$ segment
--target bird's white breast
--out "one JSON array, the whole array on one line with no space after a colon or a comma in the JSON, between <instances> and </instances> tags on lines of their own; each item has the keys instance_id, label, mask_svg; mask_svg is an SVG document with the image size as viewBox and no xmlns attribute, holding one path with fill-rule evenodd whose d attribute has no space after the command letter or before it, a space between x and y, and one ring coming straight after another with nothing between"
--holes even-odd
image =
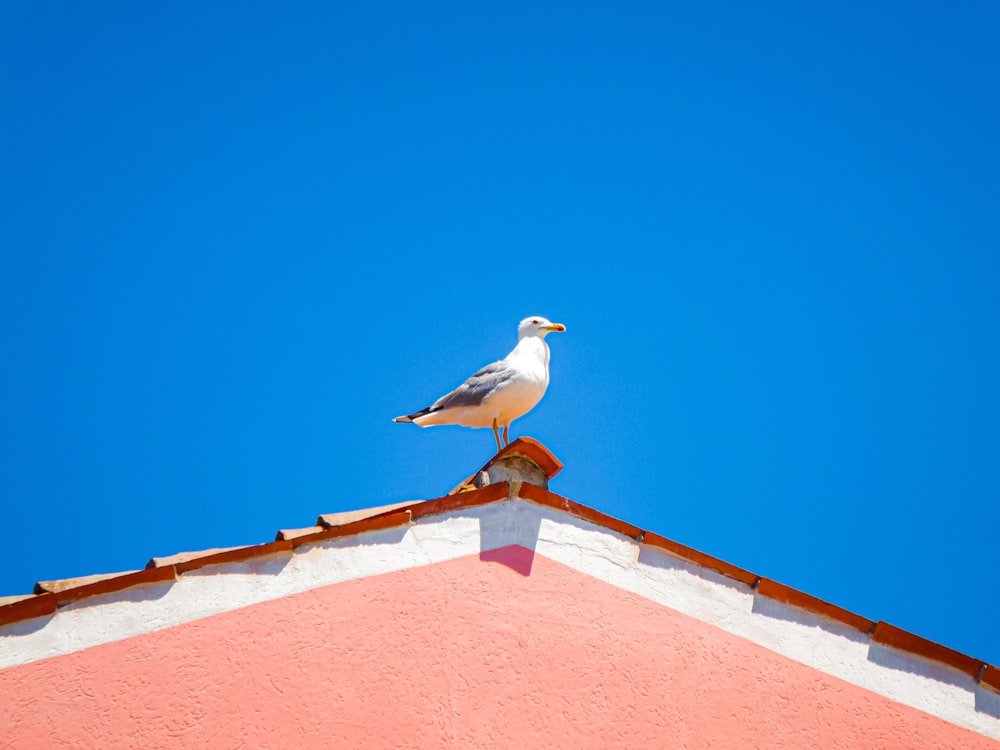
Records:
<instances>
[{"instance_id":1,"label":"bird's white breast","mask_svg":"<svg viewBox=\"0 0 1000 750\"><path fill-rule=\"evenodd\" d=\"M495 416L500 424L507 424L531 410L541 399L546 391L549 379L548 365L549 359L549 348L542 339L535 337L523 338L505 360L517 374L504 388L496 391L488 400L488 411Z\"/></svg>"}]
</instances>

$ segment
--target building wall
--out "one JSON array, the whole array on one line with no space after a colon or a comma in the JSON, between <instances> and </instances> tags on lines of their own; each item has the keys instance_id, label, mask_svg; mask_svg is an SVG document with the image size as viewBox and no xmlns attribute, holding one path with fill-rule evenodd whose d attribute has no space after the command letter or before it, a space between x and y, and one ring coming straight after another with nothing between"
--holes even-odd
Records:
<instances>
[{"instance_id":1,"label":"building wall","mask_svg":"<svg viewBox=\"0 0 1000 750\"><path fill-rule=\"evenodd\" d=\"M702 748L1000 748L1000 742L830 674L733 632L731 628L684 612L538 552L558 530L537 533L535 552L519 544L481 545L480 552L325 585L124 638L21 663L0 671L0 748L98 747L107 748L302 747L540 747L569 748L642 746ZM706 582L702 591L703 604L711 610L715 596ZM495 522L498 539L511 529Z\"/></svg>"}]
</instances>

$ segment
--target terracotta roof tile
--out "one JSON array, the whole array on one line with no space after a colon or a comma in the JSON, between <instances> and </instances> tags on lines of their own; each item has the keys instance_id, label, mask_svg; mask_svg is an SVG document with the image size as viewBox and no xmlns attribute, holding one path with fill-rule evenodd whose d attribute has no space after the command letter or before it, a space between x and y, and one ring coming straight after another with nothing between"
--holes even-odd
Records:
<instances>
[{"instance_id":1,"label":"terracotta roof tile","mask_svg":"<svg viewBox=\"0 0 1000 750\"><path fill-rule=\"evenodd\" d=\"M323 526L316 525L308 527L291 529L282 529L278 531L275 540L278 541L292 540L304 536L317 533L323 530Z\"/></svg>"},{"instance_id":2,"label":"terracotta roof tile","mask_svg":"<svg viewBox=\"0 0 1000 750\"><path fill-rule=\"evenodd\" d=\"M983 670L984 662L879 620L875 627L872 636L874 642L940 662L978 679Z\"/></svg>"},{"instance_id":3,"label":"terracotta roof tile","mask_svg":"<svg viewBox=\"0 0 1000 750\"><path fill-rule=\"evenodd\" d=\"M98 577L99 580L82 583L78 586L65 588L52 594L59 606L85 598L110 593L145 584L170 581L175 580L177 572L173 567L157 568L127 573L113 577ZM70 579L87 582L88 578Z\"/></svg>"},{"instance_id":4,"label":"terracotta roof tile","mask_svg":"<svg viewBox=\"0 0 1000 750\"><path fill-rule=\"evenodd\" d=\"M34 594L51 593L58 593L68 589L76 588L101 581L138 572L137 570L131 570L116 573L92 575L82 577L49 581L41 581L36 583L34 589Z\"/></svg>"},{"instance_id":5,"label":"terracotta roof tile","mask_svg":"<svg viewBox=\"0 0 1000 750\"><path fill-rule=\"evenodd\" d=\"M386 529L409 524L411 517L410 510L403 509L363 519L350 523L333 527L297 537L288 542L292 548L336 538L351 536L372 531Z\"/></svg>"},{"instance_id":6,"label":"terracotta roof tile","mask_svg":"<svg viewBox=\"0 0 1000 750\"><path fill-rule=\"evenodd\" d=\"M292 542L282 540L258 545L232 548L227 550L217 550L210 554L194 556L182 561L178 561L175 566L179 574L210 565L238 562L249 559L284 552L290 552L293 548Z\"/></svg>"},{"instance_id":7,"label":"terracotta roof tile","mask_svg":"<svg viewBox=\"0 0 1000 750\"><path fill-rule=\"evenodd\" d=\"M152 558L145 566L147 569L170 566L204 557L236 550L244 549L243 545L238 547L216 548L198 551L177 553L173 555Z\"/></svg>"},{"instance_id":8,"label":"terracotta roof tile","mask_svg":"<svg viewBox=\"0 0 1000 750\"><path fill-rule=\"evenodd\" d=\"M539 442L529 437L520 437L497 454L495 458L510 455L521 455L533 461L545 474L547 478L551 479L563 470L564 466L548 449Z\"/></svg>"},{"instance_id":9,"label":"terracotta roof tile","mask_svg":"<svg viewBox=\"0 0 1000 750\"><path fill-rule=\"evenodd\" d=\"M756 589L760 595L801 609L813 612L844 624L861 632L870 633L875 626L875 622L813 596L767 578L761 578Z\"/></svg>"},{"instance_id":10,"label":"terracotta roof tile","mask_svg":"<svg viewBox=\"0 0 1000 750\"><path fill-rule=\"evenodd\" d=\"M343 526L367 518L384 514L397 509L417 504L422 501L413 500L358 510L326 514L320 515L317 521L317 525L323 528L329 528L337 526Z\"/></svg>"}]
</instances>

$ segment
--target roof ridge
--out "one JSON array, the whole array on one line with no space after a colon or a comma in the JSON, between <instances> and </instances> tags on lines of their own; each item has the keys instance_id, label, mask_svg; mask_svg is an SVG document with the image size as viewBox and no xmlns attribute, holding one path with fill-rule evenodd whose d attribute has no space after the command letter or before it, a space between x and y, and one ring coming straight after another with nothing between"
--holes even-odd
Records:
<instances>
[{"instance_id":1,"label":"roof ridge","mask_svg":"<svg viewBox=\"0 0 1000 750\"><path fill-rule=\"evenodd\" d=\"M1000 668L883 621L874 621L772 579L762 577L700 551L641 528L528 482L504 481L478 488L468 487L434 499L390 504L356 511L321 515L316 526L279 530L274 541L261 544L212 549L152 558L142 570L37 582L34 594L0 598L0 626L54 614L59 607L77 601L138 586L175 580L181 575L207 566L232 563L280 553L293 554L297 548L319 542L408 525L415 519L516 499L548 507L632 539L642 546L647 546L685 560L747 586L765 598L818 615L869 635L873 642L949 666L972 677L978 683L1000 693ZM505 457L522 456L534 462L550 479L564 467L539 441L521 437L491 459L483 470Z\"/></svg>"}]
</instances>

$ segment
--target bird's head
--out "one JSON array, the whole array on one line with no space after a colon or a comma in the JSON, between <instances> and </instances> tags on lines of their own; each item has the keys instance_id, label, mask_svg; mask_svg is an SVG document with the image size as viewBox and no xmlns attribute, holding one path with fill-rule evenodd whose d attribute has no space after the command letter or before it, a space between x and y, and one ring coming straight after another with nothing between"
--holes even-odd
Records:
<instances>
[{"instance_id":1,"label":"bird's head","mask_svg":"<svg viewBox=\"0 0 1000 750\"><path fill-rule=\"evenodd\" d=\"M544 317L538 316L532 316L521 321L518 331L519 339L532 336L543 338L550 332L562 332L567 329L564 325L557 323L553 323Z\"/></svg>"}]
</instances>

